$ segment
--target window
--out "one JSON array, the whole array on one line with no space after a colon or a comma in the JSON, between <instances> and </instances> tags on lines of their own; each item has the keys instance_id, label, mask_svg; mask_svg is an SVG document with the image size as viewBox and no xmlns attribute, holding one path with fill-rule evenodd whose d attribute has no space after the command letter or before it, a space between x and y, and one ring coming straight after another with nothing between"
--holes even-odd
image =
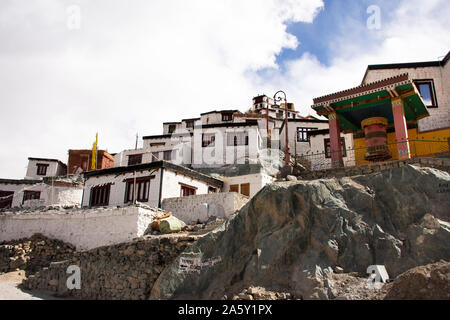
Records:
<instances>
[{"instance_id":1,"label":"window","mask_svg":"<svg viewBox=\"0 0 450 320\"><path fill-rule=\"evenodd\" d=\"M278 111L276 114L276 118L280 119L283 118L283 111Z\"/></svg>"},{"instance_id":2,"label":"window","mask_svg":"<svg viewBox=\"0 0 450 320\"><path fill-rule=\"evenodd\" d=\"M248 133L246 132L239 132L235 133L227 133L227 145L230 146L237 146L248 145Z\"/></svg>"},{"instance_id":3,"label":"window","mask_svg":"<svg viewBox=\"0 0 450 320\"><path fill-rule=\"evenodd\" d=\"M148 202L149 198L150 180L154 178L154 175L149 177L144 177L136 178L136 184L134 187L134 178L124 180L126 183L125 194L125 198L124 203L132 203L134 199L134 192L136 189L136 201L143 202Z\"/></svg>"},{"instance_id":4,"label":"window","mask_svg":"<svg viewBox=\"0 0 450 320\"><path fill-rule=\"evenodd\" d=\"M331 145L329 137L324 139L325 151L325 157L327 158L331 158ZM345 140L342 136L340 139L340 140L342 156L345 157L346 157Z\"/></svg>"},{"instance_id":5,"label":"window","mask_svg":"<svg viewBox=\"0 0 450 320\"><path fill-rule=\"evenodd\" d=\"M172 150L168 150L170 151L164 151L163 158L163 160L168 161L172 160Z\"/></svg>"},{"instance_id":6,"label":"window","mask_svg":"<svg viewBox=\"0 0 450 320\"><path fill-rule=\"evenodd\" d=\"M244 184L241 184L241 194L246 196L250 196L250 184L248 183Z\"/></svg>"},{"instance_id":7,"label":"window","mask_svg":"<svg viewBox=\"0 0 450 320\"><path fill-rule=\"evenodd\" d=\"M428 80L414 80L414 82L416 86L419 91L422 98L427 108L436 108L438 107L437 102L434 85L434 81L432 79Z\"/></svg>"},{"instance_id":8,"label":"window","mask_svg":"<svg viewBox=\"0 0 450 320\"><path fill-rule=\"evenodd\" d=\"M168 128L168 133L170 134L174 132L175 132L176 129L176 125L174 124L170 124Z\"/></svg>"},{"instance_id":9,"label":"window","mask_svg":"<svg viewBox=\"0 0 450 320\"><path fill-rule=\"evenodd\" d=\"M24 192L22 205L25 201L30 200L39 200L41 192L39 191L30 191L27 190L25 191Z\"/></svg>"},{"instance_id":10,"label":"window","mask_svg":"<svg viewBox=\"0 0 450 320\"><path fill-rule=\"evenodd\" d=\"M308 142L308 134L307 136L308 131L311 131L319 129L317 128L313 128L297 127L297 142Z\"/></svg>"},{"instance_id":11,"label":"window","mask_svg":"<svg viewBox=\"0 0 450 320\"><path fill-rule=\"evenodd\" d=\"M194 126L194 120L190 120L186 121L186 128L193 128Z\"/></svg>"},{"instance_id":12,"label":"window","mask_svg":"<svg viewBox=\"0 0 450 320\"><path fill-rule=\"evenodd\" d=\"M215 145L215 135L213 132L212 134L208 133L209 134L203 134L202 137L202 147L214 147Z\"/></svg>"},{"instance_id":13,"label":"window","mask_svg":"<svg viewBox=\"0 0 450 320\"><path fill-rule=\"evenodd\" d=\"M92 187L91 189L90 206L106 206L109 204L110 188L111 184L107 184L105 185Z\"/></svg>"},{"instance_id":14,"label":"window","mask_svg":"<svg viewBox=\"0 0 450 320\"><path fill-rule=\"evenodd\" d=\"M151 153L152 161L152 162L159 161L160 161L159 156L159 152L153 152Z\"/></svg>"},{"instance_id":15,"label":"window","mask_svg":"<svg viewBox=\"0 0 450 320\"><path fill-rule=\"evenodd\" d=\"M181 197L185 197L193 195L197 194L196 193L197 188L195 187L194 187L180 183L181 189Z\"/></svg>"},{"instance_id":16,"label":"window","mask_svg":"<svg viewBox=\"0 0 450 320\"><path fill-rule=\"evenodd\" d=\"M40 175L45 176L47 172L47 167L48 169L49 164L42 164L38 163L37 166L37 175Z\"/></svg>"},{"instance_id":17,"label":"window","mask_svg":"<svg viewBox=\"0 0 450 320\"><path fill-rule=\"evenodd\" d=\"M232 121L233 115L232 113L222 113L222 121Z\"/></svg>"},{"instance_id":18,"label":"window","mask_svg":"<svg viewBox=\"0 0 450 320\"><path fill-rule=\"evenodd\" d=\"M165 146L165 142L160 142L156 143L150 143L151 148L152 147Z\"/></svg>"},{"instance_id":19,"label":"window","mask_svg":"<svg viewBox=\"0 0 450 320\"><path fill-rule=\"evenodd\" d=\"M12 204L14 193L13 191L0 191L0 208L9 208L13 205Z\"/></svg>"},{"instance_id":20,"label":"window","mask_svg":"<svg viewBox=\"0 0 450 320\"><path fill-rule=\"evenodd\" d=\"M128 158L128 166L140 164L142 163L142 154L136 154L134 155L129 155Z\"/></svg>"},{"instance_id":21,"label":"window","mask_svg":"<svg viewBox=\"0 0 450 320\"><path fill-rule=\"evenodd\" d=\"M239 186L238 184L236 185L230 185L230 189L229 192L234 192L239 193Z\"/></svg>"},{"instance_id":22,"label":"window","mask_svg":"<svg viewBox=\"0 0 450 320\"><path fill-rule=\"evenodd\" d=\"M217 189L213 187L209 186L208 189L208 193L217 193Z\"/></svg>"}]
</instances>

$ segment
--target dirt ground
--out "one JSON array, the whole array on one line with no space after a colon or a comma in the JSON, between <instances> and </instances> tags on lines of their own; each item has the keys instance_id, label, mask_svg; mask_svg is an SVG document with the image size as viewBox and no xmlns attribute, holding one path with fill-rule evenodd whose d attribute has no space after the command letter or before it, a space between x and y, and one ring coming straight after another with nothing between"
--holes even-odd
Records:
<instances>
[{"instance_id":1,"label":"dirt ground","mask_svg":"<svg viewBox=\"0 0 450 320\"><path fill-rule=\"evenodd\" d=\"M22 281L23 278L25 278L25 272L23 270L0 274L0 300L59 300L59 299L45 293L37 291L26 291L19 288L18 286Z\"/></svg>"}]
</instances>

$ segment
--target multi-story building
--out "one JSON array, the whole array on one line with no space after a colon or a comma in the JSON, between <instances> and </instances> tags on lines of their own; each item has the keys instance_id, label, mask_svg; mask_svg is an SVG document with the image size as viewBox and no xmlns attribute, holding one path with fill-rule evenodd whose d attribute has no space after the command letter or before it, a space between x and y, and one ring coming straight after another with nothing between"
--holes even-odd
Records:
<instances>
[{"instance_id":1,"label":"multi-story building","mask_svg":"<svg viewBox=\"0 0 450 320\"><path fill-rule=\"evenodd\" d=\"M58 206L80 205L82 196L82 182L80 178L67 176L67 166L59 160L53 159L33 158L30 156L25 179L0 179L0 208L23 207L37 207L53 205Z\"/></svg>"}]
</instances>

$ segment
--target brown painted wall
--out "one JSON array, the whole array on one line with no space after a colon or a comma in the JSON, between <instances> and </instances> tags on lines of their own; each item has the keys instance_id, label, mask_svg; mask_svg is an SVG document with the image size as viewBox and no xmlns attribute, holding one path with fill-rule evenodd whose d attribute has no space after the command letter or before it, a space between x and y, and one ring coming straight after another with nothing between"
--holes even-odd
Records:
<instances>
[{"instance_id":1,"label":"brown painted wall","mask_svg":"<svg viewBox=\"0 0 450 320\"><path fill-rule=\"evenodd\" d=\"M91 171L90 167L91 165L91 156L92 150L69 150L68 169L68 174L72 174L79 173L87 171ZM104 150L98 150L97 157L97 169L102 169L114 167L114 159L109 153Z\"/></svg>"}]
</instances>

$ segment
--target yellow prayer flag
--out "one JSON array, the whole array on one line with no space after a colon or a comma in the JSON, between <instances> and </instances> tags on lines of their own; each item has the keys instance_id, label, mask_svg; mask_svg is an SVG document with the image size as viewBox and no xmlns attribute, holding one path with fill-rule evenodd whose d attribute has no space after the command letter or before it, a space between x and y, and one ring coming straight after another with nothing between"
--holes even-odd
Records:
<instances>
[{"instance_id":1,"label":"yellow prayer flag","mask_svg":"<svg viewBox=\"0 0 450 320\"><path fill-rule=\"evenodd\" d=\"M93 145L92 152L91 170L95 170L96 169L97 155L97 144L98 134L97 132L95 141Z\"/></svg>"}]
</instances>

